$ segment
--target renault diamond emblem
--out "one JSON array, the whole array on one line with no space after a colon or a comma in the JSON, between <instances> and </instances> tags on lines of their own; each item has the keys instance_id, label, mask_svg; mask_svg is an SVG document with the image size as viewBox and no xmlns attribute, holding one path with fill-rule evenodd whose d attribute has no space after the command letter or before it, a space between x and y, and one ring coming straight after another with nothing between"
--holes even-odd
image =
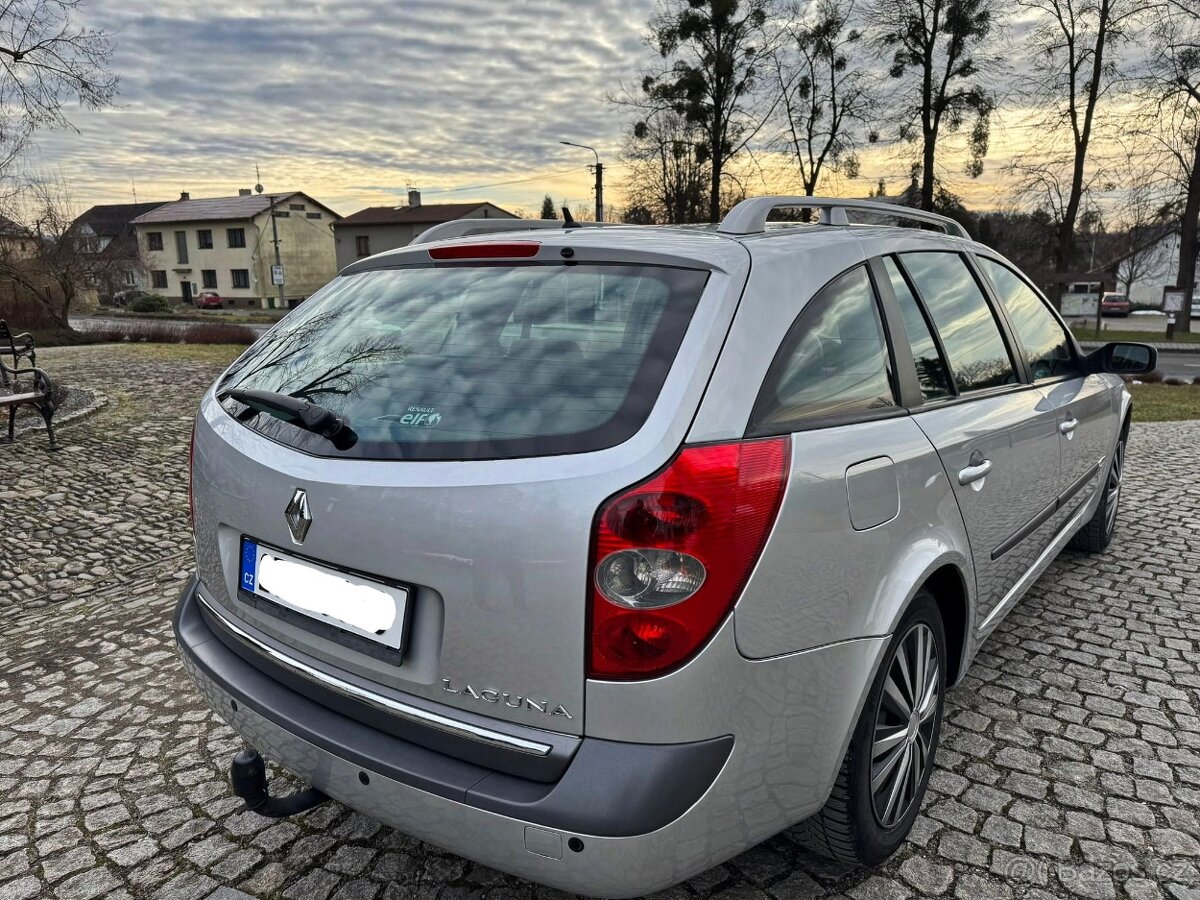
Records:
<instances>
[{"instance_id":1,"label":"renault diamond emblem","mask_svg":"<svg viewBox=\"0 0 1200 900\"><path fill-rule=\"evenodd\" d=\"M285 518L289 528L293 542L298 545L303 543L312 521L312 517L309 508L306 491L302 489L297 489L285 510Z\"/></svg>"}]
</instances>

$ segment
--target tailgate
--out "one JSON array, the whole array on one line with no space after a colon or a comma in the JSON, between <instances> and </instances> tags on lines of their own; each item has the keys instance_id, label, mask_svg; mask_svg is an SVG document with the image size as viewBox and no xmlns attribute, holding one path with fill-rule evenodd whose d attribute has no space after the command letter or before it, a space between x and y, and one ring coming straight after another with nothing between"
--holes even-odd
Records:
<instances>
[{"instance_id":1,"label":"tailgate","mask_svg":"<svg viewBox=\"0 0 1200 900\"><path fill-rule=\"evenodd\" d=\"M396 305L396 292L375 272L364 273L357 293L340 284L326 303L316 297L243 358L205 399L196 431L193 470L197 560L203 591L223 612L332 673L504 720L571 734L583 734L589 550L594 513L607 497L663 466L680 447L737 304L745 272L706 271L671 340L671 306L647 318L637 285L612 268L578 288L547 295L535 284L466 294L485 300L466 303L421 274L416 313ZM257 602L238 587L243 536L310 562L407 590L408 631L400 653L390 655ZM296 395L296 385L330 385L331 363L365 348L364 335L387 335L386 352L370 368L350 367L350 390L309 396L346 420L357 438L347 453L284 418L263 414L229 398L229 384ZM305 492L310 522L301 544L294 541L286 513L298 490ZM320 340L305 332L304 322L319 322Z\"/></svg>"}]
</instances>

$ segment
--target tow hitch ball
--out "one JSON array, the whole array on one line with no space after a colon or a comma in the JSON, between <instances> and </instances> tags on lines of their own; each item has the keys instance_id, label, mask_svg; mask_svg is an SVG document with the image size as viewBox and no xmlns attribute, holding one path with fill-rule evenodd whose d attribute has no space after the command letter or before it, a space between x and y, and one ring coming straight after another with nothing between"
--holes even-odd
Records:
<instances>
[{"instance_id":1,"label":"tow hitch ball","mask_svg":"<svg viewBox=\"0 0 1200 900\"><path fill-rule=\"evenodd\" d=\"M252 748L247 748L236 755L231 764L230 771L233 793L244 800L246 810L255 812L265 817L280 818L304 812L329 800L327 795L312 787L285 797L270 797L266 776L265 764L259 753Z\"/></svg>"}]
</instances>

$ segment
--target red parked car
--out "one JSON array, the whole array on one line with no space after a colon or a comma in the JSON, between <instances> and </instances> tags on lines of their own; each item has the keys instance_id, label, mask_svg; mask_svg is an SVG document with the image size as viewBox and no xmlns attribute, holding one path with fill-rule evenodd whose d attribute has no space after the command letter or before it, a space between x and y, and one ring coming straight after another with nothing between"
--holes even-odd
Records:
<instances>
[{"instance_id":1,"label":"red parked car","mask_svg":"<svg viewBox=\"0 0 1200 900\"><path fill-rule=\"evenodd\" d=\"M223 308L223 298L215 291L202 291L198 296L196 300L196 307L199 309L219 309Z\"/></svg>"},{"instance_id":2,"label":"red parked car","mask_svg":"<svg viewBox=\"0 0 1200 900\"><path fill-rule=\"evenodd\" d=\"M1131 303L1127 296L1123 294L1112 292L1106 292L1101 299L1101 315L1127 317L1131 315L1132 309Z\"/></svg>"}]
</instances>

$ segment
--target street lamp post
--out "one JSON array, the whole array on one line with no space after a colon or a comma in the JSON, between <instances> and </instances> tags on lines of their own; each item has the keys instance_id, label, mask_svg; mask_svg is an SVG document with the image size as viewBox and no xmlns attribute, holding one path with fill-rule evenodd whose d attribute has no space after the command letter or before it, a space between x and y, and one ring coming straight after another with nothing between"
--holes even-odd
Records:
<instances>
[{"instance_id":1,"label":"street lamp post","mask_svg":"<svg viewBox=\"0 0 1200 900\"><path fill-rule=\"evenodd\" d=\"M599 159L598 152L592 147L568 141L559 141L560 144L592 151L595 157L594 169L595 173L595 218L597 222L604 222L603 187L603 165Z\"/></svg>"}]
</instances>

